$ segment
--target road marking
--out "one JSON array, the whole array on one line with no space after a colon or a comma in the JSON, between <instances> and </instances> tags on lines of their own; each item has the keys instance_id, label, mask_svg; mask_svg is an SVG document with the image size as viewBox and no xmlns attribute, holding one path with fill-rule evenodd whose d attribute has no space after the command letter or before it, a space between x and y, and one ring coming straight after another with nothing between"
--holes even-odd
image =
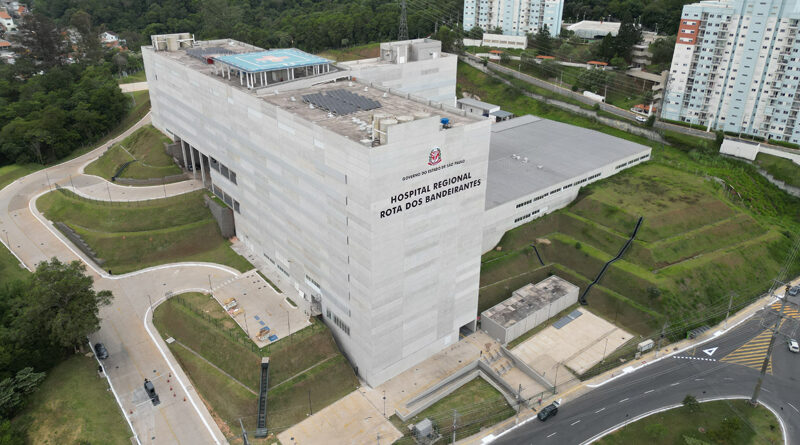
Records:
<instances>
[{"instance_id":1,"label":"road marking","mask_svg":"<svg viewBox=\"0 0 800 445\"><path fill-rule=\"evenodd\" d=\"M595 414L599 413L605 410L606 409L605 407L600 409L596 411L595 410Z\"/></svg>"},{"instance_id":2,"label":"road marking","mask_svg":"<svg viewBox=\"0 0 800 445\"><path fill-rule=\"evenodd\" d=\"M714 353L718 348L719 347L715 347L711 348L705 349L702 351L709 356L712 356Z\"/></svg>"},{"instance_id":3,"label":"road marking","mask_svg":"<svg viewBox=\"0 0 800 445\"><path fill-rule=\"evenodd\" d=\"M618 403L622 403L628 400L629 400L629 398L625 398L625 399L619 401Z\"/></svg>"},{"instance_id":4,"label":"road marking","mask_svg":"<svg viewBox=\"0 0 800 445\"><path fill-rule=\"evenodd\" d=\"M555 432L545 437L549 438L554 435L558 433Z\"/></svg>"},{"instance_id":5,"label":"road marking","mask_svg":"<svg viewBox=\"0 0 800 445\"><path fill-rule=\"evenodd\" d=\"M673 356L673 358L680 359L696 360L703 361L717 361L716 359L710 358L701 357L687 356Z\"/></svg>"},{"instance_id":6,"label":"road marking","mask_svg":"<svg viewBox=\"0 0 800 445\"><path fill-rule=\"evenodd\" d=\"M793 405L791 403L787 402L788 405L793 408L796 412L800 413L800 410L799 410Z\"/></svg>"},{"instance_id":7,"label":"road marking","mask_svg":"<svg viewBox=\"0 0 800 445\"><path fill-rule=\"evenodd\" d=\"M671 386L676 386L680 384L680 382L676 382L670 385Z\"/></svg>"},{"instance_id":8,"label":"road marking","mask_svg":"<svg viewBox=\"0 0 800 445\"><path fill-rule=\"evenodd\" d=\"M742 345L738 348L721 359L720 361L736 364L755 369L761 369L768 350L772 334L771 330L764 330L747 342ZM770 359L767 369L767 373L772 374L772 360Z\"/></svg>"},{"instance_id":9,"label":"road marking","mask_svg":"<svg viewBox=\"0 0 800 445\"><path fill-rule=\"evenodd\" d=\"M643 394L647 394L656 391L653 389L647 391Z\"/></svg>"},{"instance_id":10,"label":"road marking","mask_svg":"<svg viewBox=\"0 0 800 445\"><path fill-rule=\"evenodd\" d=\"M571 426L573 426L580 422L582 420L577 420L577 421L571 424Z\"/></svg>"},{"instance_id":11,"label":"road marking","mask_svg":"<svg viewBox=\"0 0 800 445\"><path fill-rule=\"evenodd\" d=\"M693 380L697 381L702 381L705 379L699 378Z\"/></svg>"},{"instance_id":12,"label":"road marking","mask_svg":"<svg viewBox=\"0 0 800 445\"><path fill-rule=\"evenodd\" d=\"M771 393L771 391L765 388L762 388L762 390L768 393Z\"/></svg>"}]
</instances>

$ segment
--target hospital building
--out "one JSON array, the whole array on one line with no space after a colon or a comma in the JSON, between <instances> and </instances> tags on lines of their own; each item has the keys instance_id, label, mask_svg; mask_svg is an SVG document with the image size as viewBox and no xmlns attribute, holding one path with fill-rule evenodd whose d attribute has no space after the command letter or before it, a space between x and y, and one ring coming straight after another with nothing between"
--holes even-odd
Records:
<instances>
[{"instance_id":1,"label":"hospital building","mask_svg":"<svg viewBox=\"0 0 800 445\"><path fill-rule=\"evenodd\" d=\"M648 159L650 148L610 136L527 115L498 123L469 115L455 107L456 56L442 52L440 42L427 39L383 43L378 58L341 64L294 49L264 49L233 40L196 41L189 33L152 36L152 44L142 49L152 105L152 124L179 143L185 165L192 165L205 186L233 209L236 236L254 253L275 265L330 327L338 343L360 377L374 387L458 341L461 329L476 329L481 253L492 248L506 231L568 204L581 187Z\"/></svg>"}]
</instances>

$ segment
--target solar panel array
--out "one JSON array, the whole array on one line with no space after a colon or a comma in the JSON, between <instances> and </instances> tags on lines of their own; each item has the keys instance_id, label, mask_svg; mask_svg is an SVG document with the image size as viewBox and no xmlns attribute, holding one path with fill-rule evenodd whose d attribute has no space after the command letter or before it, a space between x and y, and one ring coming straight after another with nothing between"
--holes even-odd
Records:
<instances>
[{"instance_id":1,"label":"solar panel array","mask_svg":"<svg viewBox=\"0 0 800 445\"><path fill-rule=\"evenodd\" d=\"M317 93L302 96L304 102L312 104L337 115L345 115L360 111L372 110L381 107L380 102L368 98L351 92L345 89L331 90L326 93Z\"/></svg>"},{"instance_id":2,"label":"solar panel array","mask_svg":"<svg viewBox=\"0 0 800 445\"><path fill-rule=\"evenodd\" d=\"M187 54L198 59L204 60L211 56L215 56L235 54L234 52L228 49L221 47L202 47L198 48L192 48L187 50Z\"/></svg>"}]
</instances>

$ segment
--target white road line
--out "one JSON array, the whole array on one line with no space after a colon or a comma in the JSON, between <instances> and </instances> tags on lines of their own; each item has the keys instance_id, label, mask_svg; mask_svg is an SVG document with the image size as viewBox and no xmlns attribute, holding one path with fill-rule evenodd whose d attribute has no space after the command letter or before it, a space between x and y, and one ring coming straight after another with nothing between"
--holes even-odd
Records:
<instances>
[{"instance_id":1,"label":"white road line","mask_svg":"<svg viewBox=\"0 0 800 445\"><path fill-rule=\"evenodd\" d=\"M656 391L653 389L647 391L643 394L647 394Z\"/></svg>"},{"instance_id":2,"label":"white road line","mask_svg":"<svg viewBox=\"0 0 800 445\"><path fill-rule=\"evenodd\" d=\"M576 421L569 426L573 426L580 422L582 420L578 420Z\"/></svg>"},{"instance_id":3,"label":"white road line","mask_svg":"<svg viewBox=\"0 0 800 445\"><path fill-rule=\"evenodd\" d=\"M786 403L796 411L799 413L800 413L800 409L799 411L795 406L788 402Z\"/></svg>"},{"instance_id":4,"label":"white road line","mask_svg":"<svg viewBox=\"0 0 800 445\"><path fill-rule=\"evenodd\" d=\"M696 381L702 381L705 379L699 378L697 379L693 379Z\"/></svg>"},{"instance_id":5,"label":"white road line","mask_svg":"<svg viewBox=\"0 0 800 445\"><path fill-rule=\"evenodd\" d=\"M762 390L768 393L771 393L771 391L765 388L762 388Z\"/></svg>"},{"instance_id":6,"label":"white road line","mask_svg":"<svg viewBox=\"0 0 800 445\"><path fill-rule=\"evenodd\" d=\"M680 384L680 382L676 382L670 385L672 388L672 386L676 386Z\"/></svg>"},{"instance_id":7,"label":"white road line","mask_svg":"<svg viewBox=\"0 0 800 445\"><path fill-rule=\"evenodd\" d=\"M558 433L555 432L545 437L549 438L554 435Z\"/></svg>"},{"instance_id":8,"label":"white road line","mask_svg":"<svg viewBox=\"0 0 800 445\"><path fill-rule=\"evenodd\" d=\"M596 411L595 410L595 414L599 413L605 410L606 409L605 407L600 409Z\"/></svg>"},{"instance_id":9,"label":"white road line","mask_svg":"<svg viewBox=\"0 0 800 445\"><path fill-rule=\"evenodd\" d=\"M621 400L617 403L622 403L630 399L628 398L626 398Z\"/></svg>"}]
</instances>

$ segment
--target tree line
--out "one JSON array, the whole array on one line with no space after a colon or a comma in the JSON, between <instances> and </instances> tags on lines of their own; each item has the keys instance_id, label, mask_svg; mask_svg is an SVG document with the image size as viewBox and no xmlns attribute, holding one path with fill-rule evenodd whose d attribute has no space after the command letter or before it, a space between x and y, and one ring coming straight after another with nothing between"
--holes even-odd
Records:
<instances>
[{"instance_id":1,"label":"tree line","mask_svg":"<svg viewBox=\"0 0 800 445\"><path fill-rule=\"evenodd\" d=\"M44 379L46 372L87 343L87 335L98 330L100 322L99 308L112 302L113 296L109 290L96 291L93 287L93 279L86 275L85 265L77 261L65 264L55 258L38 265L35 271L23 280L0 283L0 445L24 444L25 432L9 422L24 406L29 395L33 393Z\"/></svg>"}]
</instances>

